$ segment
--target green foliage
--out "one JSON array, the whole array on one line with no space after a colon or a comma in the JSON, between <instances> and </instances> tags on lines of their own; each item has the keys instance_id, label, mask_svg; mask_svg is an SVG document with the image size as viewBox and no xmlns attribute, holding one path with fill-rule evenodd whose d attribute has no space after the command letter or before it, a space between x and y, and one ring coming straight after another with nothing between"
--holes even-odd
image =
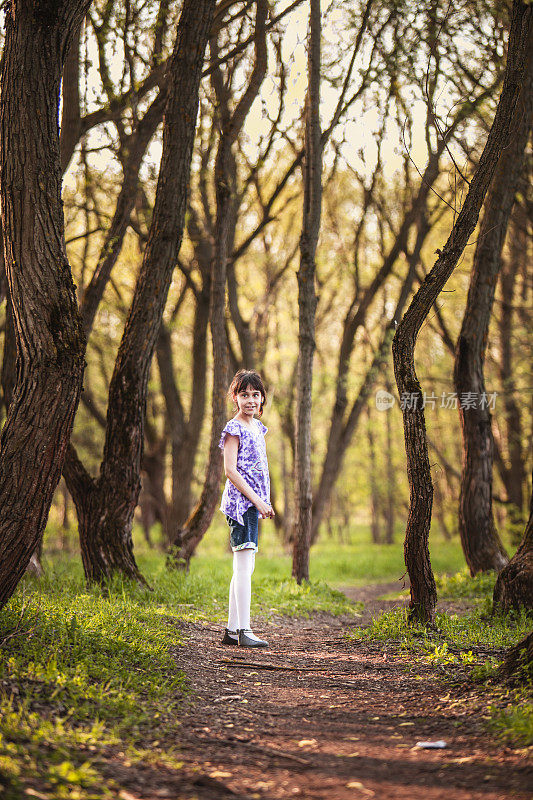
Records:
<instances>
[{"instance_id":1,"label":"green foliage","mask_svg":"<svg viewBox=\"0 0 533 800\"><path fill-rule=\"evenodd\" d=\"M497 575L494 571L480 573L471 578L468 568L464 567L461 571L453 575L436 575L437 590L440 597L455 598L491 599Z\"/></svg>"},{"instance_id":2,"label":"green foliage","mask_svg":"<svg viewBox=\"0 0 533 800\"><path fill-rule=\"evenodd\" d=\"M97 761L103 750L127 742L135 752L137 760L144 760L144 744L177 729L175 709L186 689L185 676L176 668L171 649L182 643L178 616L173 609L138 595L134 588L118 581L105 593L99 589L85 590L79 576L70 578L60 573L48 571L40 585L29 580L2 613L0 635L4 657L0 666L0 773L9 777L14 792L23 774L55 798L87 797L86 790L100 786L98 797L106 795L105 783L99 775ZM163 761L171 755L162 751L157 756Z\"/></svg>"},{"instance_id":3,"label":"green foliage","mask_svg":"<svg viewBox=\"0 0 533 800\"><path fill-rule=\"evenodd\" d=\"M482 603L471 611L460 616L453 614L437 613L435 627L431 628L408 622L406 608L380 614L367 628L355 630L353 637L363 639L374 639L397 643L402 650L410 652L415 651L426 657L435 651L435 646L446 643L451 652L481 647L487 649L492 648L496 650L512 646L529 632L531 625L531 617L523 611L518 617L514 615L490 617L488 604Z\"/></svg>"},{"instance_id":4,"label":"green foliage","mask_svg":"<svg viewBox=\"0 0 533 800\"><path fill-rule=\"evenodd\" d=\"M508 708L502 709L492 705L489 708L490 719L489 728L503 739L514 744L520 744L525 746L529 746L533 745L533 703L529 702L525 702L519 698L517 698Z\"/></svg>"}]
</instances>

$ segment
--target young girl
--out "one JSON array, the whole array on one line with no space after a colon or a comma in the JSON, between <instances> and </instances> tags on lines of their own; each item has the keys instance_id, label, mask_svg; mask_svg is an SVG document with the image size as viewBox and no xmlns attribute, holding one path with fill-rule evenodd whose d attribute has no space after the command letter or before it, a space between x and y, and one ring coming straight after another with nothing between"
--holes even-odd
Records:
<instances>
[{"instance_id":1,"label":"young girl","mask_svg":"<svg viewBox=\"0 0 533 800\"><path fill-rule=\"evenodd\" d=\"M225 425L219 444L224 453L224 467L227 480L222 498L221 509L225 514L230 530L230 541L233 553L233 574L230 585L228 622L222 644L250 647L267 647L268 643L253 634L250 624L251 578L255 564L255 554L258 548L258 518L273 518L274 512L270 503L270 484L264 436L268 429L255 416L261 416L267 398L261 376L256 371L240 370L233 379L228 394L236 405L238 414Z\"/></svg>"}]
</instances>

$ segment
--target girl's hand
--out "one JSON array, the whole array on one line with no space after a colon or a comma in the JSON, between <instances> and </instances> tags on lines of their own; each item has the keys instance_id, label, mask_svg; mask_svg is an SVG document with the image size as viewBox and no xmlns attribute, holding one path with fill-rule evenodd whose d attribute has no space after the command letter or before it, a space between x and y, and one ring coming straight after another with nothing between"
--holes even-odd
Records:
<instances>
[{"instance_id":1,"label":"girl's hand","mask_svg":"<svg viewBox=\"0 0 533 800\"><path fill-rule=\"evenodd\" d=\"M262 518L272 518L274 515L274 511L272 507L261 499L258 499L258 502L255 504Z\"/></svg>"}]
</instances>

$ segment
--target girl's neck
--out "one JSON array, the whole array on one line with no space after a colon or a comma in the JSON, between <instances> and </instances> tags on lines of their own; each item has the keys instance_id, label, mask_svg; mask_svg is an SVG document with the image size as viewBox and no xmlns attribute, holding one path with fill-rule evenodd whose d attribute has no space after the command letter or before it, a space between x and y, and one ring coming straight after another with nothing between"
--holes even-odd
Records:
<instances>
[{"instance_id":1,"label":"girl's neck","mask_svg":"<svg viewBox=\"0 0 533 800\"><path fill-rule=\"evenodd\" d=\"M244 415L240 412L233 418L238 421L242 424L250 428L254 427L253 426L253 424L255 417L251 416Z\"/></svg>"}]
</instances>

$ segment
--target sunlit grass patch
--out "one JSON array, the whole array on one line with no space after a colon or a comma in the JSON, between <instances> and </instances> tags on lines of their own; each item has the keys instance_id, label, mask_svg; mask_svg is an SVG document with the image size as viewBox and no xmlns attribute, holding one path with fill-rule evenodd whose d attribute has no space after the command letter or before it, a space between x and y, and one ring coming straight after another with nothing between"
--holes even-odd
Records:
<instances>
[{"instance_id":1,"label":"sunlit grass patch","mask_svg":"<svg viewBox=\"0 0 533 800\"><path fill-rule=\"evenodd\" d=\"M518 698L508 706L508 708L503 709L493 705L489 706L488 712L490 716L489 728L501 738L516 745L533 746L533 703L523 699Z\"/></svg>"},{"instance_id":2,"label":"sunlit grass patch","mask_svg":"<svg viewBox=\"0 0 533 800\"><path fill-rule=\"evenodd\" d=\"M317 612L325 612L336 615L345 614L357 614L362 605L351 601L341 592L331 588L323 581L313 581L299 585L292 578L280 582L267 578L261 578L256 585L257 599L253 604L258 613L274 612L289 616L295 615L302 616L309 616Z\"/></svg>"},{"instance_id":3,"label":"sunlit grass patch","mask_svg":"<svg viewBox=\"0 0 533 800\"><path fill-rule=\"evenodd\" d=\"M529 632L531 624L531 616L524 612L519 615L490 616L490 604L482 603L471 611L460 616L456 614L436 613L434 629L420 624L408 622L407 609L403 608L383 613L374 619L369 626L363 629L357 629L349 635L354 638L395 642L404 650L417 650L422 653L434 651L435 646L446 642L449 648L464 649L478 646L495 650L512 646Z\"/></svg>"},{"instance_id":4,"label":"sunlit grass patch","mask_svg":"<svg viewBox=\"0 0 533 800\"><path fill-rule=\"evenodd\" d=\"M1 651L0 674L0 785L3 777L14 797L21 783L38 786L41 793L50 798L107 797L110 783L101 777L97 763L107 748L133 747L137 760L143 760L143 747L147 741L178 733L179 725L176 708L187 689L185 676L176 668L171 649L181 643L177 617L172 609L138 596L135 587L117 581L105 592L98 588L87 590L77 575L64 580L50 572L41 582L27 581L2 612L0 632ZM163 762L167 754L161 748L156 755Z\"/></svg>"},{"instance_id":5,"label":"sunlit grass patch","mask_svg":"<svg viewBox=\"0 0 533 800\"><path fill-rule=\"evenodd\" d=\"M491 598L492 596L497 575L494 571L478 573L475 577L471 577L468 568L464 567L462 570L452 575L443 574L435 576L436 584L439 597L443 597L452 599L457 598L463 598L482 599Z\"/></svg>"}]
</instances>

